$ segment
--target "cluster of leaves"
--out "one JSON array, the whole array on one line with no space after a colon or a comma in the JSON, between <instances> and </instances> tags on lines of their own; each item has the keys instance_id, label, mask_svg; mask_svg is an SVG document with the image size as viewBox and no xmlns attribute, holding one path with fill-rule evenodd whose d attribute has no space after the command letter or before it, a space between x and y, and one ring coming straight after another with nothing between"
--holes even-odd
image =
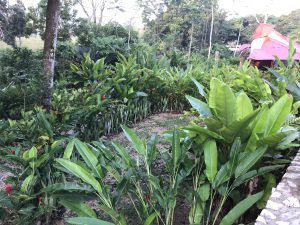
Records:
<instances>
[{"instance_id":1,"label":"cluster of leaves","mask_svg":"<svg viewBox=\"0 0 300 225\"><path fill-rule=\"evenodd\" d=\"M85 55L81 62L71 64L71 69L72 73L65 76L63 80L58 80L55 87L52 106L53 116L57 117L61 132L66 132L70 130L76 133L78 132L80 137L85 140L96 140L104 134L110 134L119 130L120 124L134 123L147 117L150 113L170 110L175 111L181 111L188 106L184 95L195 93L195 89L192 86L192 82L188 76L192 75L199 78L202 74L200 69L200 64L196 67L186 65L172 66L177 64L177 55L174 53L171 58L164 56L158 60L154 52L145 52L141 50L126 57L119 53L118 62L114 65L105 64L105 58L94 61L89 54Z\"/></svg>"},{"instance_id":2,"label":"cluster of leaves","mask_svg":"<svg viewBox=\"0 0 300 225\"><path fill-rule=\"evenodd\" d=\"M39 103L39 97L41 92L40 88L41 74L42 69L41 58L41 54L25 48L16 48L10 49L2 50L0 54L0 118L20 118L20 111L27 111L33 109L34 105Z\"/></svg>"},{"instance_id":3,"label":"cluster of leaves","mask_svg":"<svg viewBox=\"0 0 300 225\"><path fill-rule=\"evenodd\" d=\"M43 195L43 199L49 199L73 211L78 217L65 219L69 224L128 224L128 206L134 210L140 224L152 224L159 222L169 225L173 224L175 209L178 199L182 198L189 203L189 213L188 218L189 224L218 224L227 225L232 224L237 220L250 208L256 204L259 208L263 208L271 192L270 186L276 185L274 171L283 168L288 161L283 150L296 146L294 142L299 138L299 132L285 122L292 112L293 99L291 95L285 94L274 102L264 102L257 106L253 105L250 98L243 92L236 93L225 83L215 78L211 80L209 89L205 89L199 82L192 78L198 89L200 94L205 101L189 96L186 98L200 115L186 126L166 133L166 139L170 141L170 149L157 149L157 138L154 134L148 141L140 139L137 134L126 126L122 126L123 131L135 151L129 154L128 150L119 143L115 141L105 145L99 141L85 143L76 138L51 142L53 134L46 132L48 139L42 136L43 144L22 153L25 161L28 154L36 160L29 159L28 177L23 180L21 187L21 191L31 187L27 181L31 179L39 179L37 171L42 172L37 165L44 166L44 153L48 167L57 172L51 176L51 181L42 181L43 186L38 186L35 182L31 183L35 188L31 188L31 193L37 204L41 204L35 197ZM100 214L96 212L87 204L91 199L96 200L96 204ZM158 161L163 162L158 172L156 166ZM43 114L38 114L39 121L43 121ZM49 124L43 126L45 131L49 130ZM109 218L109 222L104 222L103 218ZM9 196L9 201L16 197ZM44 149L37 152L35 148ZM126 208L122 207L126 201ZM253 186L253 182L259 184Z\"/></svg>"},{"instance_id":4,"label":"cluster of leaves","mask_svg":"<svg viewBox=\"0 0 300 225\"><path fill-rule=\"evenodd\" d=\"M61 206L71 209L78 217L66 219L69 224L125 224L130 223L124 202L133 211L140 224L162 223L172 225L178 200L182 199L189 204L189 213L186 219L192 224L217 224L228 225L241 220L246 221L248 216L241 217L247 210L256 204L258 208L263 208L272 188L276 183L276 170L283 168L288 162L288 151L282 151L298 146L299 135L297 118L300 102L293 102L298 97L298 64L293 62L291 49L288 62L279 69L264 73L245 65L239 68L220 63L212 65L210 72L200 56L192 56L189 61L175 52L168 56L157 56L157 51L146 51L133 48L133 53L127 57L120 55L114 64L106 64L104 58L94 61L90 55L85 55L81 62L71 64L71 73L66 73L57 78L54 91L52 111L45 115L39 108L32 112L22 113L22 119L17 121L9 120L0 122L0 145L3 146L1 159L5 162L3 169L13 174L7 179L6 193L1 192L0 215L4 215L11 211L13 223L31 223L38 220L48 223ZM147 117L150 113L168 110L182 110L188 107L188 102L192 105L195 119L185 127L166 133L166 140L170 141L170 149L157 149L157 139L154 134L148 141L142 140L132 130L125 126L121 126L124 133L133 146L134 152L130 155L127 149L115 141L104 144L98 139L103 135L118 131L121 124L129 124ZM63 51L69 52L68 57L73 61L72 46L62 45ZM95 200L97 208L95 212L88 204L90 200ZM6 66L13 76L19 71ZM34 64L29 63L26 68L35 69ZM3 75L1 79L7 83L9 79ZM158 162L162 163L157 171ZM273 75L278 79L272 80ZM98 219L111 221L105 222ZM17 75L23 75L26 71ZM198 95L200 99L193 97Z\"/></svg>"}]
</instances>

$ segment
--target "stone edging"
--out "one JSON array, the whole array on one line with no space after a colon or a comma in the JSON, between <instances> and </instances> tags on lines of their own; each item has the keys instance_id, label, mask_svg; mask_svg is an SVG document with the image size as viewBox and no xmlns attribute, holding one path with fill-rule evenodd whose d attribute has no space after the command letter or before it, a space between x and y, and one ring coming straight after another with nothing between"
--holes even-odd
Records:
<instances>
[{"instance_id":1,"label":"stone edging","mask_svg":"<svg viewBox=\"0 0 300 225\"><path fill-rule=\"evenodd\" d=\"M284 175L281 181L276 188L273 188L272 193L268 201L265 209L263 209L261 213L256 220L255 225L300 225L300 151L299 151Z\"/></svg>"}]
</instances>

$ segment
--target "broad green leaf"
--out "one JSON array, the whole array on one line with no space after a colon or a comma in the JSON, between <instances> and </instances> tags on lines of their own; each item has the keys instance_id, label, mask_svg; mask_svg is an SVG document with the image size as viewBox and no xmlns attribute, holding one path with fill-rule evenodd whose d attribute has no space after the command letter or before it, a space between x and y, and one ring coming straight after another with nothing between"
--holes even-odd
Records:
<instances>
[{"instance_id":1,"label":"broad green leaf","mask_svg":"<svg viewBox=\"0 0 300 225\"><path fill-rule=\"evenodd\" d=\"M274 104L270 109L269 114L270 123L269 125L268 134L272 134L277 133L278 129L279 130L286 120L287 117L291 110L293 102L293 97L290 95L287 94L283 96L276 102Z\"/></svg>"},{"instance_id":2,"label":"broad green leaf","mask_svg":"<svg viewBox=\"0 0 300 225\"><path fill-rule=\"evenodd\" d=\"M69 224L80 225L115 225L115 224L105 221L94 218L84 217L75 217L73 218L68 218L64 220Z\"/></svg>"},{"instance_id":3,"label":"broad green leaf","mask_svg":"<svg viewBox=\"0 0 300 225\"><path fill-rule=\"evenodd\" d=\"M191 96L188 96L187 94L186 99L189 101L193 108L195 108L200 115L204 117L211 117L212 115L211 111L206 103L202 102L202 101Z\"/></svg>"},{"instance_id":4,"label":"broad green leaf","mask_svg":"<svg viewBox=\"0 0 300 225\"><path fill-rule=\"evenodd\" d=\"M173 130L172 147L172 156L174 165L173 165L175 169L177 167L179 162L180 162L182 155L182 149L180 145L180 135L177 129L175 129Z\"/></svg>"},{"instance_id":5,"label":"broad green leaf","mask_svg":"<svg viewBox=\"0 0 300 225\"><path fill-rule=\"evenodd\" d=\"M235 120L236 114L236 98L233 92L229 86L222 82L217 79L213 78L211 81L210 85L209 102L209 107L215 110L216 113L218 118L226 125L224 126L228 126Z\"/></svg>"},{"instance_id":6,"label":"broad green leaf","mask_svg":"<svg viewBox=\"0 0 300 225\"><path fill-rule=\"evenodd\" d=\"M155 220L159 215L160 217L160 214L156 212L153 213L147 217L146 222L145 220L144 225L152 225Z\"/></svg>"},{"instance_id":7,"label":"broad green leaf","mask_svg":"<svg viewBox=\"0 0 300 225\"><path fill-rule=\"evenodd\" d=\"M190 209L189 216L189 224L192 225L196 225L201 224L201 222L204 212L203 208L204 203L199 200L197 200L192 206Z\"/></svg>"},{"instance_id":8,"label":"broad green leaf","mask_svg":"<svg viewBox=\"0 0 300 225\"><path fill-rule=\"evenodd\" d=\"M260 175L271 172L275 170L280 169L285 167L285 165L272 165L270 166L262 167L258 169L258 175Z\"/></svg>"},{"instance_id":9,"label":"broad green leaf","mask_svg":"<svg viewBox=\"0 0 300 225\"><path fill-rule=\"evenodd\" d=\"M183 130L187 130L192 131L198 134L202 134L208 137L210 137L216 139L221 139L219 140L223 139L223 137L214 132L213 132L208 129L201 127L197 125L192 124L188 124L190 125L183 127Z\"/></svg>"},{"instance_id":10,"label":"broad green leaf","mask_svg":"<svg viewBox=\"0 0 300 225\"><path fill-rule=\"evenodd\" d=\"M151 165L154 159L155 159L156 147L157 142L158 138L157 134L153 134L149 140L148 139L146 150L147 148L147 164L150 165Z\"/></svg>"},{"instance_id":11,"label":"broad green leaf","mask_svg":"<svg viewBox=\"0 0 300 225\"><path fill-rule=\"evenodd\" d=\"M233 173L237 166L238 162L238 157L241 150L241 141L239 137L238 138L237 137L232 145L229 157L229 161L222 165L221 169L218 172L213 183L213 187L216 188L230 179L233 174Z\"/></svg>"},{"instance_id":12,"label":"broad green leaf","mask_svg":"<svg viewBox=\"0 0 300 225\"><path fill-rule=\"evenodd\" d=\"M205 183L201 185L200 186L197 191L200 197L203 202L207 201L209 199L210 187L209 183Z\"/></svg>"},{"instance_id":13,"label":"broad green leaf","mask_svg":"<svg viewBox=\"0 0 300 225\"><path fill-rule=\"evenodd\" d=\"M31 149L24 152L23 155L23 159L30 161L30 165L32 169L33 168L34 170L35 166L35 160L37 157L37 149L36 147L32 147Z\"/></svg>"},{"instance_id":14,"label":"broad green leaf","mask_svg":"<svg viewBox=\"0 0 300 225\"><path fill-rule=\"evenodd\" d=\"M59 202L60 204L76 213L78 216L83 217L87 217L96 218L97 216L95 212L86 204L75 199L74 200L74 201L69 200L65 199L61 199Z\"/></svg>"},{"instance_id":15,"label":"broad green leaf","mask_svg":"<svg viewBox=\"0 0 300 225\"><path fill-rule=\"evenodd\" d=\"M92 171L96 177L101 178L103 178L104 175L103 174L101 166L99 163L97 158L93 151L84 143L77 139L75 139L74 143L76 147L77 150L82 157L86 164Z\"/></svg>"},{"instance_id":16,"label":"broad green leaf","mask_svg":"<svg viewBox=\"0 0 300 225\"><path fill-rule=\"evenodd\" d=\"M138 153L144 156L146 156L146 148L142 140L138 137L134 131L123 125L121 127L124 133L127 138L131 143L135 149Z\"/></svg>"},{"instance_id":17,"label":"broad green leaf","mask_svg":"<svg viewBox=\"0 0 300 225\"><path fill-rule=\"evenodd\" d=\"M46 118L45 114L43 112L39 112L37 115L37 118L39 122L39 125L45 130L48 135L48 136L52 138L54 134L50 124Z\"/></svg>"},{"instance_id":18,"label":"broad green leaf","mask_svg":"<svg viewBox=\"0 0 300 225\"><path fill-rule=\"evenodd\" d=\"M248 181L252 178L258 175L257 170L252 170L237 178L236 178L232 184L231 188L234 189L237 187L238 187L242 184Z\"/></svg>"},{"instance_id":19,"label":"broad green leaf","mask_svg":"<svg viewBox=\"0 0 300 225\"><path fill-rule=\"evenodd\" d=\"M86 170L80 166L68 160L60 158L61 159L56 159L57 162L71 173L85 182L91 185L98 193L102 193L102 188L99 182L91 175L89 171Z\"/></svg>"},{"instance_id":20,"label":"broad green leaf","mask_svg":"<svg viewBox=\"0 0 300 225\"><path fill-rule=\"evenodd\" d=\"M131 166L132 165L132 161L127 149L125 149L122 145L115 141L112 141L111 143L113 146L118 152L121 157L125 162L128 166Z\"/></svg>"},{"instance_id":21,"label":"broad green leaf","mask_svg":"<svg viewBox=\"0 0 300 225\"><path fill-rule=\"evenodd\" d=\"M207 102L208 98L208 97L204 89L204 86L198 82L195 78L191 77L190 77L191 79L197 87L200 94L202 96L206 99Z\"/></svg>"},{"instance_id":22,"label":"broad green leaf","mask_svg":"<svg viewBox=\"0 0 300 225\"><path fill-rule=\"evenodd\" d=\"M276 185L276 179L274 175L272 174L266 174L264 177L265 182L264 189L263 188L264 193L260 200L257 203L258 208L261 209L265 208L266 204L268 200L271 195L273 187L277 186Z\"/></svg>"},{"instance_id":23,"label":"broad green leaf","mask_svg":"<svg viewBox=\"0 0 300 225\"><path fill-rule=\"evenodd\" d=\"M263 192L259 192L259 193L252 195L243 200L237 204L234 208L230 210L228 214L221 220L220 225L231 225L241 216L251 207L263 196Z\"/></svg>"},{"instance_id":24,"label":"broad green leaf","mask_svg":"<svg viewBox=\"0 0 300 225\"><path fill-rule=\"evenodd\" d=\"M29 185L32 181L34 177L34 175L33 174L29 175L28 177L26 177L21 186L21 191L24 193L28 192L28 189Z\"/></svg>"},{"instance_id":25,"label":"broad green leaf","mask_svg":"<svg viewBox=\"0 0 300 225\"><path fill-rule=\"evenodd\" d=\"M253 112L253 107L251 101L247 95L243 92L241 92L237 97L237 110L236 114L237 120L239 120L243 118L252 112Z\"/></svg>"},{"instance_id":26,"label":"broad green leaf","mask_svg":"<svg viewBox=\"0 0 300 225\"><path fill-rule=\"evenodd\" d=\"M68 144L64 152L63 158L67 159L71 159L70 158L73 152L75 141L75 139L72 139Z\"/></svg>"},{"instance_id":27,"label":"broad green leaf","mask_svg":"<svg viewBox=\"0 0 300 225\"><path fill-rule=\"evenodd\" d=\"M262 158L267 150L267 146L262 146L253 152L247 152L247 154L240 162L239 160L239 164L237 167L235 171L235 178L239 177L243 175L249 171L255 164L256 162Z\"/></svg>"},{"instance_id":28,"label":"broad green leaf","mask_svg":"<svg viewBox=\"0 0 300 225\"><path fill-rule=\"evenodd\" d=\"M128 178L124 177L123 178L120 182L119 182L117 186L116 191L114 198L114 202L113 203L114 205L118 204L121 199L121 198L124 194L124 193L127 189L129 185L130 182L129 182Z\"/></svg>"},{"instance_id":29,"label":"broad green leaf","mask_svg":"<svg viewBox=\"0 0 300 225\"><path fill-rule=\"evenodd\" d=\"M223 126L222 122L216 119L210 118L205 118L205 120L204 121L208 129L214 132L219 132L217 131L223 127Z\"/></svg>"},{"instance_id":30,"label":"broad green leaf","mask_svg":"<svg viewBox=\"0 0 300 225\"><path fill-rule=\"evenodd\" d=\"M235 179L233 183L231 188L234 189L244 183L248 181L252 178L254 177L263 175L263 174L271 172L275 170L280 169L286 166L282 165L272 165L274 166L269 166L263 167L257 170L254 170L250 171L243 175Z\"/></svg>"},{"instance_id":31,"label":"broad green leaf","mask_svg":"<svg viewBox=\"0 0 300 225\"><path fill-rule=\"evenodd\" d=\"M222 129L219 131L226 141L230 143L231 142L238 136L241 136L244 130L248 127L250 123L252 123L258 114L260 110L261 109L257 109L242 119L238 121L235 121L230 124L226 127Z\"/></svg>"},{"instance_id":32,"label":"broad green leaf","mask_svg":"<svg viewBox=\"0 0 300 225\"><path fill-rule=\"evenodd\" d=\"M92 192L93 190L88 185L84 184L80 184L68 182L64 183L57 183L53 184L41 189L39 193L45 193L43 192L50 193L64 191L72 192L77 191L88 192Z\"/></svg>"},{"instance_id":33,"label":"broad green leaf","mask_svg":"<svg viewBox=\"0 0 300 225\"><path fill-rule=\"evenodd\" d=\"M263 145L274 146L281 142L281 141L291 133L290 131L286 131L288 132L277 133L269 135L260 139L258 142L259 145Z\"/></svg>"},{"instance_id":34,"label":"broad green leaf","mask_svg":"<svg viewBox=\"0 0 300 225\"><path fill-rule=\"evenodd\" d=\"M208 139L204 144L204 153L206 170L205 171L207 177L210 182L212 183L216 175L217 171L217 165L218 161L217 154L217 148L216 141L211 139Z\"/></svg>"},{"instance_id":35,"label":"broad green leaf","mask_svg":"<svg viewBox=\"0 0 300 225\"><path fill-rule=\"evenodd\" d=\"M39 167L45 162L49 159L49 153L44 153L43 155L39 156L37 160L35 160L35 167L38 168Z\"/></svg>"},{"instance_id":36,"label":"broad green leaf","mask_svg":"<svg viewBox=\"0 0 300 225\"><path fill-rule=\"evenodd\" d=\"M245 151L253 151L257 148L257 144L259 140L258 134L263 135L265 135L266 134L269 122L269 109L266 105L262 107L262 108L259 115L257 117L255 123L253 123L253 126L251 125L253 128L252 133L249 139L245 148Z\"/></svg>"},{"instance_id":37,"label":"broad green leaf","mask_svg":"<svg viewBox=\"0 0 300 225\"><path fill-rule=\"evenodd\" d=\"M217 188L222 184L229 180L231 176L230 175L230 163L228 162L223 165L222 166L219 170L212 184L213 186L213 188Z\"/></svg>"}]
</instances>

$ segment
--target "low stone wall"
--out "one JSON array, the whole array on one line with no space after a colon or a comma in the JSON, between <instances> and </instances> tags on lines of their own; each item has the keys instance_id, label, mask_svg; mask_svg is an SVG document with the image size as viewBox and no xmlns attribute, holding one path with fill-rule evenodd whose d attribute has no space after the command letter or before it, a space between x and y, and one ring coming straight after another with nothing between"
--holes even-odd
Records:
<instances>
[{"instance_id":1,"label":"low stone wall","mask_svg":"<svg viewBox=\"0 0 300 225\"><path fill-rule=\"evenodd\" d=\"M280 183L274 188L271 196L267 203L266 207L257 218L255 225L300 225L300 150L288 168Z\"/></svg>"}]
</instances>

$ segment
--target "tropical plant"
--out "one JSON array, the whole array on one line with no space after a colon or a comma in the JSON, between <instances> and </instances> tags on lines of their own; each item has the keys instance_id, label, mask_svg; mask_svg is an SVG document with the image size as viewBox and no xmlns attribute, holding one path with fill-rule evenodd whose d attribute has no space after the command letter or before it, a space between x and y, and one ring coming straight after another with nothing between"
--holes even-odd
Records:
<instances>
[{"instance_id":1,"label":"tropical plant","mask_svg":"<svg viewBox=\"0 0 300 225\"><path fill-rule=\"evenodd\" d=\"M274 57L276 58L276 63L280 66L274 69L269 68L268 71L276 78L277 86L273 84L276 82L270 82L268 81L269 86L271 87L278 96L281 96L287 92L291 93L297 101L298 100L300 99L300 83L298 82L300 77L299 71L300 67L298 62L294 60L294 57L296 53L296 49L292 40L290 40L289 45L289 53L286 61L281 61L278 57Z\"/></svg>"},{"instance_id":2,"label":"tropical plant","mask_svg":"<svg viewBox=\"0 0 300 225\"><path fill-rule=\"evenodd\" d=\"M13 222L16 224L31 224L35 221L42 220L48 225L57 207L57 201L50 196L48 192L42 190L47 186L63 181L65 178L53 167L54 163L54 157L59 156L61 151L64 147L65 139L54 140L54 134L51 126L42 111L39 111L34 119L28 120L24 119L18 122L10 121L14 129L12 133L15 135L15 140L11 143L22 142L17 146L7 146L1 148L1 159L6 163L1 166L1 170L10 174L5 181L7 186L6 191L8 195L4 199L4 205L1 201L0 207L9 208L8 215L13 214ZM7 125L6 129L12 128ZM1 219L6 219L2 217Z\"/></svg>"},{"instance_id":3,"label":"tropical plant","mask_svg":"<svg viewBox=\"0 0 300 225\"><path fill-rule=\"evenodd\" d=\"M284 149L289 147L289 143L296 139L293 133L282 128L284 126L292 107L293 100L292 96L284 95L270 107L266 103L260 108L254 109L250 99L244 92L239 93L236 95L229 86L217 79L213 78L210 84L210 90L207 94L203 86L195 80L194 81L198 88L200 95L208 102L206 103L193 97L186 96L190 103L198 112L200 116L197 123L193 122L182 129L195 141L196 146L192 148L197 169L194 173L194 193L193 202L190 214L190 224L196 224L201 221L205 224L232 224L249 208L265 195L270 193L261 193L249 196L236 205L227 215L220 219L222 209L230 197L235 203L237 200L234 194L243 195L238 190L239 186L251 180L271 171L285 167L275 155L279 152L274 149ZM271 161L265 160L261 160L265 157L271 157ZM208 203L209 211L204 210ZM249 186L249 195L253 190ZM206 177L201 176L203 171ZM222 200L216 201L217 197Z\"/></svg>"}]
</instances>

